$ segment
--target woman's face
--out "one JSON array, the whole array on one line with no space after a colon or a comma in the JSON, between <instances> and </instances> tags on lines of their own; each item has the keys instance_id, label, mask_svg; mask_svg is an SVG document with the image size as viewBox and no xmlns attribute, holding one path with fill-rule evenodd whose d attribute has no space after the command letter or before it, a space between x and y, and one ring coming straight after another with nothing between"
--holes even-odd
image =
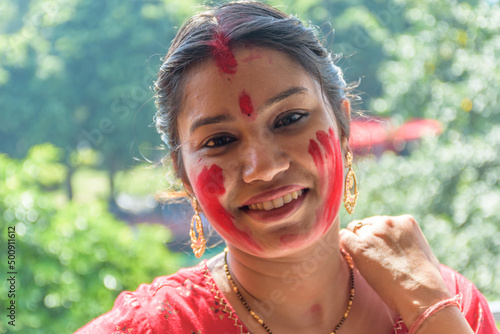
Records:
<instances>
[{"instance_id":1,"label":"woman's face","mask_svg":"<svg viewBox=\"0 0 500 334\"><path fill-rule=\"evenodd\" d=\"M231 71L220 57L205 62L191 69L185 81L182 109L178 119L178 125L184 168L183 181L192 194L197 197L204 215L226 241L241 250L259 256L274 257L283 256L304 248L316 241L334 224L338 224L338 214L343 188L343 173L342 152L337 125L330 108L324 100L318 83L300 66L283 53L266 48L242 47L235 50Z\"/></svg>"}]
</instances>

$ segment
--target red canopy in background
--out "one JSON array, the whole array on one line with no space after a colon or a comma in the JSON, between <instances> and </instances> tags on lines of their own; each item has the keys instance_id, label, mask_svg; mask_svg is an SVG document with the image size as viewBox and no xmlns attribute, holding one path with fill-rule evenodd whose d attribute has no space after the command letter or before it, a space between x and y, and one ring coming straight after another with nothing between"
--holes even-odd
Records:
<instances>
[{"instance_id":1,"label":"red canopy in background","mask_svg":"<svg viewBox=\"0 0 500 334\"><path fill-rule=\"evenodd\" d=\"M370 119L356 120L352 121L351 124L350 137L349 144L355 155L377 154L377 156L390 147L390 141L389 136L392 126L389 119L369 118Z\"/></svg>"},{"instance_id":2,"label":"red canopy in background","mask_svg":"<svg viewBox=\"0 0 500 334\"><path fill-rule=\"evenodd\" d=\"M429 119L412 119L398 127L395 126L391 119L377 118L369 118L367 119L355 120L351 122L351 133L349 143L352 150L358 155L362 155L373 154L379 157L384 151L389 150L400 152L402 147L406 147L406 143L410 141L418 141L423 137L429 135L438 135L442 133L442 126L437 120Z\"/></svg>"},{"instance_id":3,"label":"red canopy in background","mask_svg":"<svg viewBox=\"0 0 500 334\"><path fill-rule=\"evenodd\" d=\"M404 141L416 140L428 135L436 136L442 133L442 127L439 121L431 119L413 119L401 125L394 133L393 138L397 140L406 140Z\"/></svg>"}]
</instances>

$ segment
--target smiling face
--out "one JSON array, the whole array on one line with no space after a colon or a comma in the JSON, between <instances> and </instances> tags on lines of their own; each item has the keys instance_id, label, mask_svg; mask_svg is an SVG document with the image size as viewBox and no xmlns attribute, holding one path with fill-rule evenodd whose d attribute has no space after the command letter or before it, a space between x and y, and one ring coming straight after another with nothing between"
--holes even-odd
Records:
<instances>
[{"instance_id":1,"label":"smiling face","mask_svg":"<svg viewBox=\"0 0 500 334\"><path fill-rule=\"evenodd\" d=\"M205 215L212 225L227 242L244 251L255 255L272 257L288 254L306 247L323 236L332 225L337 224L343 184L342 152L337 125L330 107L326 104L318 84L303 68L283 53L266 48L242 47L235 50L234 55L237 64L232 74L222 70L218 61L208 60L190 70L184 83L182 109L177 122L184 168L183 181L192 194L196 196Z\"/></svg>"}]
</instances>

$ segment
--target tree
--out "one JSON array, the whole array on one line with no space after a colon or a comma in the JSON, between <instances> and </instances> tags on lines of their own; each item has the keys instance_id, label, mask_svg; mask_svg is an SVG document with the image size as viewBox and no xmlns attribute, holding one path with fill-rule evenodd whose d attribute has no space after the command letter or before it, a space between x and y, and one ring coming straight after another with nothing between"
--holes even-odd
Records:
<instances>
[{"instance_id":1,"label":"tree","mask_svg":"<svg viewBox=\"0 0 500 334\"><path fill-rule=\"evenodd\" d=\"M168 251L165 245L171 234L164 226L143 224L131 227L113 217L108 211L105 203L95 202L85 205L65 201L58 190L65 178L66 167L58 161L64 152L50 145L34 146L24 160L16 160L0 154L0 179L5 180L5 187L0 187L0 215L1 245L7 245L9 237L7 232L9 228L15 228L14 244L15 248L15 275L16 297L8 297L9 286L5 280L0 286L0 303L7 306L11 300L15 300L17 313L15 327L8 325L6 321L0 322L0 333L10 332L33 333L63 333L72 332L92 319L110 309L119 292L123 290L135 290L140 283L150 282L154 277L174 273L180 265L180 257ZM7 263L7 253L2 251L1 262Z\"/></svg>"},{"instance_id":2,"label":"tree","mask_svg":"<svg viewBox=\"0 0 500 334\"><path fill-rule=\"evenodd\" d=\"M190 0L179 4L167 2L154 3L133 1L119 1L91 2L79 0L33 0L29 1L9 1L4 4L0 41L5 47L0 49L0 83L5 97L0 102L0 151L19 157L24 156L31 145L50 142L65 150L65 162L68 168L69 186L72 170L80 159L75 158L81 150L90 148L100 153L97 167L109 170L111 189L113 189L113 177L116 171L132 164L135 157L155 155L152 149L161 143L151 124L154 111L151 88L159 62L175 32L174 27L191 4ZM71 186L68 192L71 198Z\"/></svg>"},{"instance_id":3,"label":"tree","mask_svg":"<svg viewBox=\"0 0 500 334\"><path fill-rule=\"evenodd\" d=\"M355 218L377 214L394 214L411 213L417 217L436 254L441 261L462 272L478 285L481 290L492 298L500 298L500 232L498 207L500 203L499 170L500 135L500 102L496 89L500 76L500 61L496 55L500 54L500 43L498 39L500 10L498 3L414 0L406 1L402 16L409 27L403 32L394 32L383 43L384 50L390 58L381 64L378 75L383 87L382 97L371 101L372 110L382 115L389 115L402 121L412 117L422 117L438 119L446 131L438 138L428 139L408 157L399 157L389 153L383 156L379 162L364 160L358 164L365 174L360 178L362 198Z\"/></svg>"}]
</instances>

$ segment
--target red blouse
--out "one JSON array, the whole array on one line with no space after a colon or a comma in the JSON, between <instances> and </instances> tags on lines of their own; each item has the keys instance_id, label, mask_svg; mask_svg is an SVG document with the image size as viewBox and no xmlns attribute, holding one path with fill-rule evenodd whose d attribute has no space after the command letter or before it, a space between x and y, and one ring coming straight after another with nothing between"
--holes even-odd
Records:
<instances>
[{"instance_id":1,"label":"red blouse","mask_svg":"<svg viewBox=\"0 0 500 334\"><path fill-rule=\"evenodd\" d=\"M179 270L176 274L156 278L150 285L141 284L135 292L122 292L117 299L111 311L97 318L76 332L78 334L132 334L174 333L205 334L235 334L250 333L238 317L231 306L217 286L204 260L198 266ZM488 334L498 334L492 314L484 297L472 283L459 274L447 267L442 266L442 274L452 294L463 293L461 310L475 333ZM395 323L392 334L406 334L408 330L401 319Z\"/></svg>"}]
</instances>

